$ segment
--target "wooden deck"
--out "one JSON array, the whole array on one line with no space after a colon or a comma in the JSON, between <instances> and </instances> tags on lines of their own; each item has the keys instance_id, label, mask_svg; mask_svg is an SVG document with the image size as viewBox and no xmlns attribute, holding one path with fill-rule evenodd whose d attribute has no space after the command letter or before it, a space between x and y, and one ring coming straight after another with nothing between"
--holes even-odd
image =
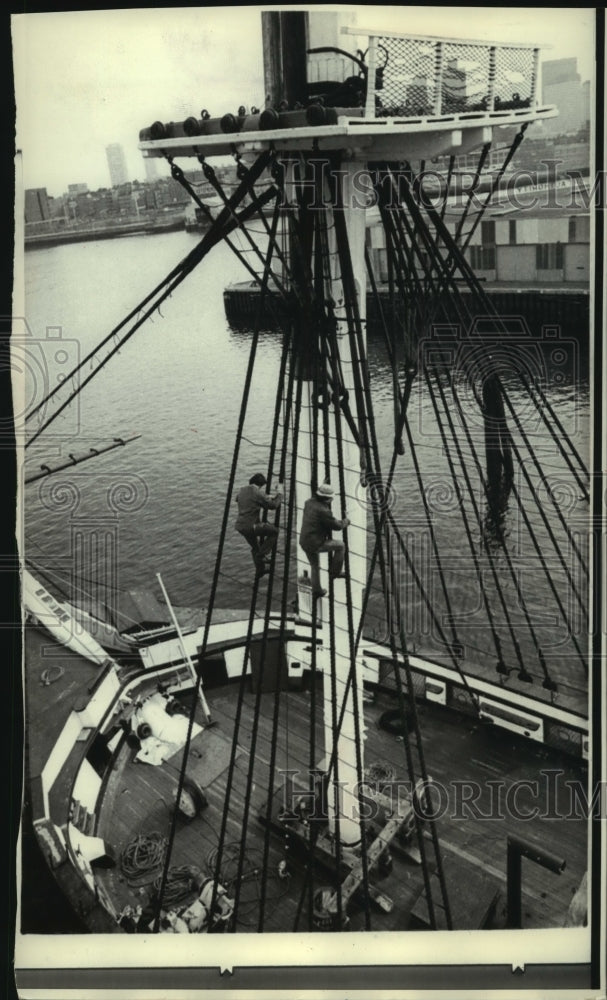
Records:
<instances>
[{"instance_id":1,"label":"wooden deck","mask_svg":"<svg viewBox=\"0 0 607 1000\"><path fill-rule=\"evenodd\" d=\"M586 868L587 823L583 815L560 819L557 814L570 812L570 781L585 788L586 774L584 767L539 745L496 730L428 702L418 707L427 771L440 791L441 817L436 824L455 929L480 926L485 904L506 887L506 835L514 833L565 859L566 868L557 876L530 862L523 863L523 927L562 926L568 906ZM258 817L267 800L271 749L276 746L274 793L283 786L283 770L300 770L305 784L310 754L310 691L280 693L277 739L273 739L274 694L262 694L256 735L254 731L255 699L247 684L243 699L229 807L227 811L222 876L228 883L237 875L239 846L244 840L245 850L236 931L258 931L265 829ZM124 744L108 782L97 833L106 839L118 860L117 866L98 873L119 911L125 904L145 906L152 895L152 883L132 887L122 872L119 859L127 844L140 833L168 834L181 754L159 767L134 762L135 751ZM226 801L231 745L239 688L234 683L206 692L215 726L203 732L191 746L190 765L199 771L213 733L213 781L203 782L209 805L192 822L178 820L171 866L192 865L211 875ZM263 931L313 930L308 917L309 882L305 887L303 859L298 862L295 845L273 834L270 838ZM388 915L371 903L370 916L373 931L424 927L425 894L421 868L395 848L393 872L375 884L395 902ZM366 734L365 762L391 765L398 779L407 779L404 743L377 725L382 712L396 705L390 693L382 692L365 709ZM365 929L364 907L359 899L349 909L351 930ZM313 888L330 884L330 875L317 866L312 879ZM315 724L317 761L323 757L322 726ZM291 875L284 881L278 877L278 863L287 858ZM434 860L428 829L423 836L429 864ZM444 926L438 890L434 893L438 926ZM558 797L547 792L551 773ZM416 768L419 755L413 747Z\"/></svg>"}]
</instances>

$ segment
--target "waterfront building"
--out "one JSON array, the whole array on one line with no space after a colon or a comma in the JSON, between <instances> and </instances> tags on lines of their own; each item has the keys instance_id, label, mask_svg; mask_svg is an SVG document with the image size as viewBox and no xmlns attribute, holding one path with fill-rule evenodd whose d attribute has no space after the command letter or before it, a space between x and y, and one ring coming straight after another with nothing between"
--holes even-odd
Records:
<instances>
[{"instance_id":1,"label":"waterfront building","mask_svg":"<svg viewBox=\"0 0 607 1000\"><path fill-rule=\"evenodd\" d=\"M45 221L51 217L51 213L46 188L37 188L35 189L27 189L25 192L25 222L28 223Z\"/></svg>"},{"instance_id":2,"label":"waterfront building","mask_svg":"<svg viewBox=\"0 0 607 1000\"><path fill-rule=\"evenodd\" d=\"M492 283L502 283L518 288L556 286L585 286L589 282L590 252L590 214L578 204L573 207L521 207L515 210L506 204L487 209L483 220L471 236L466 256L481 281ZM388 260L382 228L379 219L370 225L367 236L373 269L379 284L388 282ZM448 209L444 217L448 228L454 235L457 222L450 218Z\"/></svg>"}]
</instances>

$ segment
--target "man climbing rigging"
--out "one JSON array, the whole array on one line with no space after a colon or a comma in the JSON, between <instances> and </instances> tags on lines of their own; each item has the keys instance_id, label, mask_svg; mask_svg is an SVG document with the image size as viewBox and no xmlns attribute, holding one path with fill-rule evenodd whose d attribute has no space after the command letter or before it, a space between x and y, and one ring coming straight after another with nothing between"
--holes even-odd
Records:
<instances>
[{"instance_id":1,"label":"man climbing rigging","mask_svg":"<svg viewBox=\"0 0 607 1000\"><path fill-rule=\"evenodd\" d=\"M279 528L260 520L261 509L273 510L279 508L283 495L278 491L272 496L266 493L263 488L268 480L260 473L256 473L249 481L248 485L240 489L235 499L239 512L234 527L246 540L251 548L253 560L259 577L263 576L269 571L269 567L265 560L265 556L270 553L276 543Z\"/></svg>"},{"instance_id":2,"label":"man climbing rigging","mask_svg":"<svg viewBox=\"0 0 607 1000\"><path fill-rule=\"evenodd\" d=\"M319 566L319 553L329 552L329 574L334 579L340 576L343 566L345 551L344 542L331 539L331 531L344 531L350 523L349 519L339 520L333 517L331 507L334 492L330 485L325 483L318 487L315 495L306 501L304 508L299 543L311 564L312 596L320 597L325 596L326 591L320 587Z\"/></svg>"}]
</instances>

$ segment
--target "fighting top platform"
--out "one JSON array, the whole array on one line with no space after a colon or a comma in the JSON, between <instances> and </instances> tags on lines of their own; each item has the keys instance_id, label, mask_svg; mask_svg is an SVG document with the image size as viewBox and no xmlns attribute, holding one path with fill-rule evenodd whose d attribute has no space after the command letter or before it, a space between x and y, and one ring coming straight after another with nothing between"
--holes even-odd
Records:
<instances>
[{"instance_id":1,"label":"fighting top platform","mask_svg":"<svg viewBox=\"0 0 607 1000\"><path fill-rule=\"evenodd\" d=\"M344 29L349 34L368 38L367 50L351 53L333 46L307 50L307 84L305 100L290 104L285 100L263 110L242 107L215 119L205 109L181 122L156 122L140 132L140 148L144 156L210 156L252 153L271 147L277 150L315 150L348 149L367 158L422 155L428 157L451 152L464 152L490 139L493 127L520 124L558 115L556 107L539 103L539 46L376 32Z\"/></svg>"}]
</instances>

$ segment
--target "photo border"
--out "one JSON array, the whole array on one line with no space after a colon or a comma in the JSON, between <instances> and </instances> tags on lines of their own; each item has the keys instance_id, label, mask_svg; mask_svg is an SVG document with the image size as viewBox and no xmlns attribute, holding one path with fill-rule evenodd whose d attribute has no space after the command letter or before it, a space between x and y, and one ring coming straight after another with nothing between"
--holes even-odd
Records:
<instances>
[{"instance_id":1,"label":"photo border","mask_svg":"<svg viewBox=\"0 0 607 1000\"><path fill-rule=\"evenodd\" d=\"M215 996L247 994L292 996L341 996L380 997L383 990L401 996L470 996L471 992L506 991L509 996L567 997L589 998L605 990L605 883L605 825L596 820L589 824L592 872L590 916L591 926L591 958L589 963L571 964L524 962L524 970L515 963L421 964L317 965L303 969L303 963L286 966L267 964L248 966L237 961L200 967L103 965L82 967L82 957L58 966L34 964L38 943L30 934L34 966L20 962L14 972L19 996L46 999L102 995L109 998L114 990L119 998ZM605 636L602 547L605 513L604 471L607 467L604 406L607 390L604 362L605 332L604 271L605 207L595 209L593 388L594 400L594 472L593 517L598 536L594 565L593 613L598 627L594 631L591 694L592 741L591 770L593 788L607 779L605 725ZM21 803L23 734L18 566L13 524L4 520L0 560L14 576L12 594L15 628L10 632L8 696L3 700L9 711L3 735L9 738L8 760L12 762L9 782L10 849L16 854ZM605 40L603 8L595 8L597 63L595 114L595 177L604 177ZM19 955L19 934L16 929L17 887L9 864L10 889L8 894L9 928L13 927L13 943ZM17 495L14 458L6 448L1 449L6 492ZM5 233L11 231L13 222L11 188L12 165L9 161L5 178L3 208L6 215ZM62 952L74 948L73 938L45 936L45 943ZM10 412L10 372L2 371L1 405ZM13 288L10 265L2 275L2 292ZM4 315L11 315L11 296L3 295ZM10 30L4 67L11 67ZM243 948L234 936L234 959ZM48 12L28 4L27 13ZM442 932L428 932L435 943ZM125 937L125 943L133 949L133 937ZM144 954L148 939L144 936L140 946ZM109 936L105 945L114 945L114 936ZM214 951L219 939L212 938Z\"/></svg>"}]
</instances>

